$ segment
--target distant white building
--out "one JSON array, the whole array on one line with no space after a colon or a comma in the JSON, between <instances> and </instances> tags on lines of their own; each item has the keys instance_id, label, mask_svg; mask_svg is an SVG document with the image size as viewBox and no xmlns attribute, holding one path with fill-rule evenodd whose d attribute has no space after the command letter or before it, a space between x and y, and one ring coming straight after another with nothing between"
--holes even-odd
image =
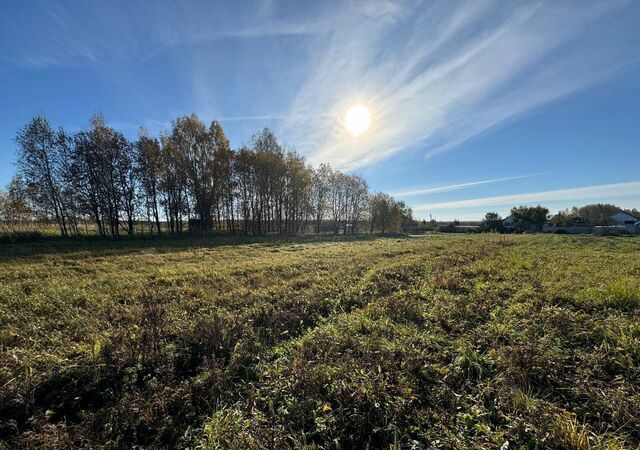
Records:
<instances>
[{"instance_id":1,"label":"distant white building","mask_svg":"<svg viewBox=\"0 0 640 450\"><path fill-rule=\"evenodd\" d=\"M611 217L612 220L615 225L632 225L640 221L640 218L631 215L622 211L615 214Z\"/></svg>"}]
</instances>

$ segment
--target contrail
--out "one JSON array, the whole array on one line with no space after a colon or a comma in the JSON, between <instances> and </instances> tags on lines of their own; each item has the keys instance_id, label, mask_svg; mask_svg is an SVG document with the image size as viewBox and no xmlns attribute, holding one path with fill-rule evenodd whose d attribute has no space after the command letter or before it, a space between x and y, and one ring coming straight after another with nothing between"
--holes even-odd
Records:
<instances>
[{"instance_id":1,"label":"contrail","mask_svg":"<svg viewBox=\"0 0 640 450\"><path fill-rule=\"evenodd\" d=\"M440 192L444 192L461 189L472 186L495 183L498 182L513 180L531 177L541 175L541 173L533 173L531 174L484 180L466 183L444 186L420 189L408 191L392 193L393 196L411 196L415 195L436 193Z\"/></svg>"}]
</instances>

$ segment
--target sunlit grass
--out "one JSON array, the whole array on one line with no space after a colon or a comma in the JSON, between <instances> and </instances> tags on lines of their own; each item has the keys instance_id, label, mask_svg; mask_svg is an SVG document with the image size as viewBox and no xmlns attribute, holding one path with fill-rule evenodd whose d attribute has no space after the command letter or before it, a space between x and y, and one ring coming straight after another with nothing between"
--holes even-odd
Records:
<instances>
[{"instance_id":1,"label":"sunlit grass","mask_svg":"<svg viewBox=\"0 0 640 450\"><path fill-rule=\"evenodd\" d=\"M0 260L0 437L11 447L133 446L230 448L423 448L507 448L568 448L636 448L640 443L637 425L640 406L640 316L637 281L640 274L640 240L578 236L427 235L422 237L258 239L134 240L110 243L46 241L2 246Z\"/></svg>"}]
</instances>

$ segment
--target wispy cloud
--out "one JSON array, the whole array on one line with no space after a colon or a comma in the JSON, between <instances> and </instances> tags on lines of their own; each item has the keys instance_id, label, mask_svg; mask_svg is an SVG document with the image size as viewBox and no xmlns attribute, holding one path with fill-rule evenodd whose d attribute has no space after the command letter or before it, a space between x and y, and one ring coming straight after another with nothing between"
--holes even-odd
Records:
<instances>
[{"instance_id":1,"label":"wispy cloud","mask_svg":"<svg viewBox=\"0 0 640 450\"><path fill-rule=\"evenodd\" d=\"M391 195L401 197L429 194L452 191L475 186L507 181L527 178L539 175L541 173L533 173L524 175L490 179L465 183L443 186L417 189L405 191L400 191L392 193Z\"/></svg>"},{"instance_id":2,"label":"wispy cloud","mask_svg":"<svg viewBox=\"0 0 640 450\"><path fill-rule=\"evenodd\" d=\"M101 65L100 76L120 80L140 61L183 46L189 50L170 59L166 71L176 71L192 89L194 109L203 114L227 116L228 121L268 120L266 113L280 122L275 126L283 141L295 145L314 162L331 162L339 168L350 169L374 164L400 151L421 149L430 157L447 150L499 124L613 76L635 61L640 30L633 22L614 27L607 19L616 14L623 14L630 0L584 0L578 9L571 1L501 2L497 0L469 0L465 2L404 0L333 1L311 3L260 1L237 4L193 1L155 3L152 9L142 2L73 3L44 2L28 20L37 26L22 30L6 18L3 29L15 44L11 57L30 67L41 69L56 65ZM344 111L354 102L366 103L372 112L371 130L355 140L344 131L341 121ZM224 54L231 45L217 45L226 38L240 42L238 54ZM229 97L237 108L232 109L220 99ZM230 74L227 80L214 77L219 73ZM602 39L616 33L618 40Z\"/></svg>"},{"instance_id":3,"label":"wispy cloud","mask_svg":"<svg viewBox=\"0 0 640 450\"><path fill-rule=\"evenodd\" d=\"M129 135L133 135L138 132L141 128L152 135L156 136L163 132L171 129L173 119L161 120L151 119L147 118L140 124L132 122L116 121L108 121L109 125L116 129ZM246 115L242 116L204 116L200 117L206 122L214 120L224 123L228 122L243 122L264 121L264 122L281 119L277 116L267 115ZM176 116L185 115L188 113L179 114ZM83 127L77 127L78 131Z\"/></svg>"},{"instance_id":4,"label":"wispy cloud","mask_svg":"<svg viewBox=\"0 0 640 450\"><path fill-rule=\"evenodd\" d=\"M274 115L243 115L241 116L223 116L216 119L222 122L248 121L260 121L277 120L282 118Z\"/></svg>"},{"instance_id":5,"label":"wispy cloud","mask_svg":"<svg viewBox=\"0 0 640 450\"><path fill-rule=\"evenodd\" d=\"M39 24L36 36L24 36L14 59L19 64L38 69L54 66L73 66L85 64L113 64L148 59L168 49L226 39L251 39L318 34L330 30L330 24L323 21L321 17L313 18L308 15L295 15L284 19L275 16L282 11L267 2L249 2L238 8L223 4L193 1L175 2L155 2L153 9L143 4L117 0L104 4L82 3L71 6L60 3L44 2L31 19ZM259 8L259 14L254 14L255 8ZM33 46L28 41L36 41Z\"/></svg>"},{"instance_id":6,"label":"wispy cloud","mask_svg":"<svg viewBox=\"0 0 640 450\"><path fill-rule=\"evenodd\" d=\"M640 199L640 181L598 185L520 194L497 196L445 202L427 203L414 206L414 211L427 211L458 210L468 208L503 206L515 206L521 204L527 204L539 202L570 201L626 198L630 197Z\"/></svg>"},{"instance_id":7,"label":"wispy cloud","mask_svg":"<svg viewBox=\"0 0 640 450\"><path fill-rule=\"evenodd\" d=\"M426 155L433 155L451 148L494 126L542 105L602 81L633 62L634 51L629 44L605 48L599 37L584 30L597 29L604 33L617 32L605 23L608 16L619 12L628 2L582 2L579 9L573 3L553 2L515 3L474 0L464 4L445 2L420 3L404 2L380 19L369 17L356 3L335 9L332 32L312 40L309 46L317 57L291 106L290 120L282 125L287 141L296 143L317 162L330 161L342 168L355 168L372 164L402 150L424 147ZM356 139L344 132L341 122L342 113L354 102L366 103L372 112L372 124L369 132Z\"/></svg>"}]
</instances>

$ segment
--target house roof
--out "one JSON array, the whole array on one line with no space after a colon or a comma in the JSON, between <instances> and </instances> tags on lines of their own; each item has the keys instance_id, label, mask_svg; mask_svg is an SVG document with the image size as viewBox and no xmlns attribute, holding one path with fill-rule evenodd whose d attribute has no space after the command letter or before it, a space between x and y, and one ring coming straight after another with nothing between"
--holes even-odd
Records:
<instances>
[{"instance_id":1,"label":"house roof","mask_svg":"<svg viewBox=\"0 0 640 450\"><path fill-rule=\"evenodd\" d=\"M640 220L640 218L627 213L622 211L618 212L612 216L612 219L627 220Z\"/></svg>"}]
</instances>

